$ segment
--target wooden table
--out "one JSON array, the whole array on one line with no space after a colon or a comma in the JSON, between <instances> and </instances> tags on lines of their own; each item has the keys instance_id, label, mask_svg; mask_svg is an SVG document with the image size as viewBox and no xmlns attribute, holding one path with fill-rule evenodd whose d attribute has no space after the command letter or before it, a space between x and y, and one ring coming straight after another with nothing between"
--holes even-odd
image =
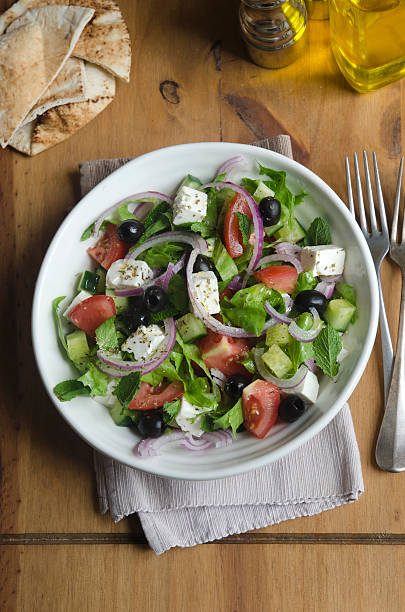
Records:
<instances>
[{"instance_id":1,"label":"wooden table","mask_svg":"<svg viewBox=\"0 0 405 612\"><path fill-rule=\"evenodd\" d=\"M356 504L187 550L175 549L158 558L148 549L135 516L116 524L97 513L91 449L62 421L42 387L33 358L30 335L30 309L35 278L49 242L64 217L79 198L77 163L82 160L137 155L163 146L192 141L218 141L248 142L283 132L293 136L295 156L323 178L345 199L344 156L365 147L377 152L390 219L395 185L395 174L404 145L400 120L405 111L405 80L363 97L352 91L339 74L328 46L328 22L310 22L310 45L305 57L281 71L266 71L248 62L237 33L236 0L149 1L119 0L133 40L133 68L130 86L119 83L116 98L106 111L70 140L32 159L9 150L1 151L0 178L2 208L1 321L2 354L0 408L1 461L0 518L0 610L37 612L134 610L151 611L306 611L403 611L405 604L405 514L403 500L405 474L386 474L377 469L374 459L375 436L382 416L381 347L379 337L364 375L350 401L361 453L366 492ZM398 314L400 274L389 261L382 267L389 322L395 337ZM1 9L12 2L1 0Z\"/></svg>"}]
</instances>

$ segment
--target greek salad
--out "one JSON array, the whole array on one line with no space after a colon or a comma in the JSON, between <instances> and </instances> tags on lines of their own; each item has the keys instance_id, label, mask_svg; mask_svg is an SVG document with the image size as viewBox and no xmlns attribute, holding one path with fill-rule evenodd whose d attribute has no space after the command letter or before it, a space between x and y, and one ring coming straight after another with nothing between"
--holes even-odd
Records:
<instances>
[{"instance_id":1,"label":"greek salad","mask_svg":"<svg viewBox=\"0 0 405 612\"><path fill-rule=\"evenodd\" d=\"M335 379L345 353L343 336L356 318L356 289L344 281L345 249L333 243L327 219L317 216L307 228L296 219L297 207L305 207L306 192L294 193L287 186L286 173L258 164L260 179L246 177L237 183L231 181L235 172L241 173L249 167L245 158L237 156L222 163L213 180L206 184L188 174L172 196L150 190L129 196L104 212L83 234L81 239L96 241L88 250L88 268L79 274L76 294L65 304L66 296L54 298L53 311L61 347L77 372L76 378L58 383L53 391L61 402L88 395L107 407L115 425L133 428L142 437L136 452L141 456L155 456L173 441L189 450L200 451L231 444L239 431L246 430L258 438L265 438L277 421L292 422L301 417L309 406L317 401L320 375Z\"/></svg>"}]
</instances>

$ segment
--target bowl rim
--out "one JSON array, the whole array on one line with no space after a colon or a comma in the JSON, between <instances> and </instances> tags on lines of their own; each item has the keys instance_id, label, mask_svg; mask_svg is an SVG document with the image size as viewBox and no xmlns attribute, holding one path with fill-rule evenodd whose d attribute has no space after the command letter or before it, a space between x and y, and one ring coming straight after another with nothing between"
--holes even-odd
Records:
<instances>
[{"instance_id":1,"label":"bowl rim","mask_svg":"<svg viewBox=\"0 0 405 612\"><path fill-rule=\"evenodd\" d=\"M48 247L36 280L32 306L31 323L32 340L36 364L43 384L49 397L61 416L84 441L100 453L130 467L158 476L183 480L211 480L233 476L251 471L269 464L283 457L304 444L321 431L336 415L343 407L359 382L369 359L374 343L377 330L379 309L377 277L372 257L361 229L344 203L326 182L308 168L298 162L279 153L253 145L229 142L203 141L168 146L137 156L107 176L82 198L78 202L65 218L54 235ZM218 467L215 471L211 469L202 475L178 472L174 475L162 466L156 469L141 457L133 456L133 461L129 462L127 456L119 452L111 453L106 446L70 421L68 415L50 389L40 366L40 339L38 331L40 294L48 264L59 241L59 236L72 217L77 215L83 207L87 206L87 200L94 198L94 191L102 191L104 184L112 180L117 180L120 174L128 171L128 166L136 165L141 160L146 161L158 154L172 153L197 147L230 147L235 147L235 154L247 153L251 155L254 151L258 156L269 153L281 162L287 173L291 170L296 177L303 177L314 184L332 200L341 214L352 227L360 244L366 270L366 278L370 287L370 316L365 340L358 360L342 393L329 409L318 418L303 431L276 449L250 460L248 465L236 463L225 468Z\"/></svg>"}]
</instances>

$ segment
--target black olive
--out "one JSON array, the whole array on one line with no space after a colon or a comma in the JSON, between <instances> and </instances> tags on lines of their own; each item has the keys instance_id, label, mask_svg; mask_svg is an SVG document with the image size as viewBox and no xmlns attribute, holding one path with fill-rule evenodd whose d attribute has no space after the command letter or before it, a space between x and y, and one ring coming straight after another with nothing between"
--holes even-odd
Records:
<instances>
[{"instance_id":1,"label":"black olive","mask_svg":"<svg viewBox=\"0 0 405 612\"><path fill-rule=\"evenodd\" d=\"M265 197L260 201L259 206L260 214L261 214L264 226L271 226L276 224L280 221L281 213L281 204L276 198L272 197Z\"/></svg>"},{"instance_id":2,"label":"black olive","mask_svg":"<svg viewBox=\"0 0 405 612\"><path fill-rule=\"evenodd\" d=\"M143 234L145 230L144 225L140 221L134 220L125 220L118 226L117 233L119 239L124 242L130 244L136 244Z\"/></svg>"},{"instance_id":3,"label":"black olive","mask_svg":"<svg viewBox=\"0 0 405 612\"><path fill-rule=\"evenodd\" d=\"M198 255L194 264L193 271L194 273L201 272L209 271L213 271L213 266L210 260L206 257L200 254L201 255Z\"/></svg>"},{"instance_id":4,"label":"black olive","mask_svg":"<svg viewBox=\"0 0 405 612\"><path fill-rule=\"evenodd\" d=\"M163 416L161 410L150 410L146 411L140 411L139 419L137 425L138 430L142 438L156 438L161 436L164 432L166 428L166 425L163 420Z\"/></svg>"},{"instance_id":5,"label":"black olive","mask_svg":"<svg viewBox=\"0 0 405 612\"><path fill-rule=\"evenodd\" d=\"M310 307L315 308L319 314L323 314L327 306L327 300L325 296L320 292L315 290L306 290L299 293L296 297L294 301L294 305L296 309L301 313L308 312Z\"/></svg>"},{"instance_id":6,"label":"black olive","mask_svg":"<svg viewBox=\"0 0 405 612\"><path fill-rule=\"evenodd\" d=\"M291 394L281 400L279 407L279 416L281 420L288 422L293 422L297 420L305 411L305 405L302 399L297 395Z\"/></svg>"},{"instance_id":7,"label":"black olive","mask_svg":"<svg viewBox=\"0 0 405 612\"><path fill-rule=\"evenodd\" d=\"M140 326L148 326L150 321L150 317L149 312L142 308L135 309L129 309L123 313L122 317L128 329L131 333L136 331Z\"/></svg>"},{"instance_id":8,"label":"black olive","mask_svg":"<svg viewBox=\"0 0 405 612\"><path fill-rule=\"evenodd\" d=\"M224 390L228 396L234 399L238 399L242 395L243 389L250 383L245 376L239 375L234 375L229 377L226 382L224 386Z\"/></svg>"},{"instance_id":9,"label":"black olive","mask_svg":"<svg viewBox=\"0 0 405 612\"><path fill-rule=\"evenodd\" d=\"M167 302L167 298L166 294L162 288L156 285L154 285L146 289L144 296L144 303L147 310L153 313L157 313L161 311L165 306Z\"/></svg>"}]
</instances>

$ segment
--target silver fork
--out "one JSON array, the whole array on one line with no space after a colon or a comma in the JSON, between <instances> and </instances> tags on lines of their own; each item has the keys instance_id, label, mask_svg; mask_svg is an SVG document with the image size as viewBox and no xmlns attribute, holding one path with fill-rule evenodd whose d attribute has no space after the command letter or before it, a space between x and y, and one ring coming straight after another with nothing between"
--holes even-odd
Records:
<instances>
[{"instance_id":1,"label":"silver fork","mask_svg":"<svg viewBox=\"0 0 405 612\"><path fill-rule=\"evenodd\" d=\"M378 281L379 299L380 306L379 313L380 329L382 348L384 380L384 391L385 403L387 400L393 364L393 348L385 308L381 282L381 264L387 253L390 245L385 209L376 156L373 151L374 173L381 225L381 231L378 230L370 175L366 150L363 153L367 197L369 206L371 233L368 232L362 187L357 156L354 152L354 163L357 197L360 219L360 226L367 242L374 262ZM355 219L355 211L351 181L349 160L347 156L345 160L349 208Z\"/></svg>"},{"instance_id":2,"label":"silver fork","mask_svg":"<svg viewBox=\"0 0 405 612\"><path fill-rule=\"evenodd\" d=\"M402 157L399 170L393 221L392 225L390 249L390 257L400 267L402 274L402 292L396 354L385 412L376 447L376 459L378 464L382 469L392 472L400 472L405 470L405 215L403 224L401 237L397 241L399 211L404 158Z\"/></svg>"}]
</instances>

